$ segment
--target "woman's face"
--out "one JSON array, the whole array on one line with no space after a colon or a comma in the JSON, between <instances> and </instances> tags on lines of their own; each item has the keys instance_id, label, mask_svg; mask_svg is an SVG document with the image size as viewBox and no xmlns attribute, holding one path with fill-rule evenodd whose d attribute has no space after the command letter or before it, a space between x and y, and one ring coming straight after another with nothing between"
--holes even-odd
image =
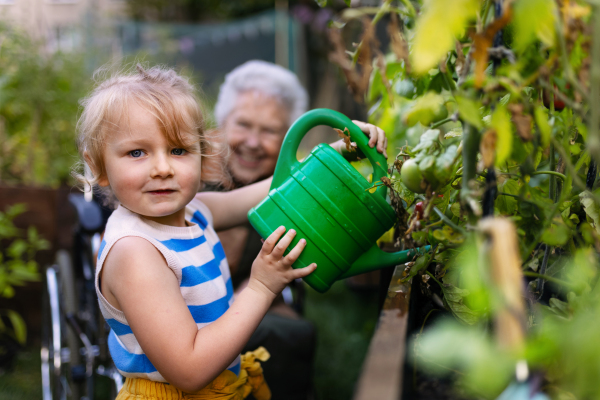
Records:
<instances>
[{"instance_id":1,"label":"woman's face","mask_svg":"<svg viewBox=\"0 0 600 400\"><path fill-rule=\"evenodd\" d=\"M225 120L223 130L232 151L228 163L229 169L235 180L245 185L267 177L273 174L283 140L288 128L289 112L282 103L275 98L256 91L249 91L239 95L233 110Z\"/></svg>"}]
</instances>

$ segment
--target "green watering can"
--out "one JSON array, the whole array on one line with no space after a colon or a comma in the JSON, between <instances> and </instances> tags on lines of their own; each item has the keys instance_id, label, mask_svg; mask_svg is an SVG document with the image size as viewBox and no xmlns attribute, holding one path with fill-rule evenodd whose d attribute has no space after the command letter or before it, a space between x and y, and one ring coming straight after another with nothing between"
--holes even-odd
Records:
<instances>
[{"instance_id":1,"label":"green watering can","mask_svg":"<svg viewBox=\"0 0 600 400\"><path fill-rule=\"evenodd\" d=\"M301 238L306 238L307 246L292 267L299 268L307 266L313 262L317 263L317 269L304 279L314 289L323 294L337 280L378 269L407 262L423 249L386 253L377 246L376 241L393 226L396 217L393 210L386 200L386 187L382 185L373 193L367 190L372 185L336 151L327 144L319 144L301 163L296 157L298 147L302 139L309 130L318 125L325 125L343 130L348 127L351 138L368 158L373 167L373 183L387 176L387 163L384 156L368 145L368 138L351 120L342 114L328 109L315 109L304 114L292 125L284 139L268 196L249 212L248 217L250 222L264 239L282 224L287 229L295 229L297 233L289 248L293 248Z\"/></svg>"}]
</instances>

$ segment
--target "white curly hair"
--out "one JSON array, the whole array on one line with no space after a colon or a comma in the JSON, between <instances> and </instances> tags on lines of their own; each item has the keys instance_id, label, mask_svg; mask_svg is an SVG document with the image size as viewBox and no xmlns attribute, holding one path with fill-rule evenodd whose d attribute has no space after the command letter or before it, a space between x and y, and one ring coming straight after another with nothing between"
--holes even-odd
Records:
<instances>
[{"instance_id":1,"label":"white curly hair","mask_svg":"<svg viewBox=\"0 0 600 400\"><path fill-rule=\"evenodd\" d=\"M289 112L289 126L293 123L297 118L307 111L308 103L308 96L306 91L302 86L294 73L280 66L268 62L257 60L251 60L237 67L227 74L224 82L220 88L218 97L214 110L216 121L219 127L223 126L227 118L234 108L238 97L242 92L257 91L280 100Z\"/></svg>"}]
</instances>

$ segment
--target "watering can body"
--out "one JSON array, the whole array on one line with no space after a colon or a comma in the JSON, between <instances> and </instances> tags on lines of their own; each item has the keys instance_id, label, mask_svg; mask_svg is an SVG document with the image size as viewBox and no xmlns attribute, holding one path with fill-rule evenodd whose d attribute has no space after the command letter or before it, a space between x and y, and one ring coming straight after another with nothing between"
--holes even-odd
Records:
<instances>
[{"instance_id":1,"label":"watering can body","mask_svg":"<svg viewBox=\"0 0 600 400\"><path fill-rule=\"evenodd\" d=\"M306 238L307 246L292 267L301 268L315 262L318 268L303 280L320 293L328 290L336 280L377 269L406 262L416 255L416 250L393 253L385 253L377 247L376 241L394 225L395 213L386 200L385 186L378 187L373 193L369 189L372 185L336 151L327 144L320 144L301 162L296 159L297 148L303 136L314 126L326 125L343 130L347 127L353 140L374 165L373 182L388 174L385 157L368 146L368 138L345 116L332 110L317 109L304 114L292 125L285 138L268 196L248 213L249 221L264 239L280 226L296 230L296 237L289 247L293 248L301 238Z\"/></svg>"}]
</instances>

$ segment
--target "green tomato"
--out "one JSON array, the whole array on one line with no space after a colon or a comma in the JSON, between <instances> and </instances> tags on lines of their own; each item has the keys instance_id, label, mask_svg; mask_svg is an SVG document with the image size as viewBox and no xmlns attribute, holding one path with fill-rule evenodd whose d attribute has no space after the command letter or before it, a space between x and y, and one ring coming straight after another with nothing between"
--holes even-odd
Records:
<instances>
[{"instance_id":1,"label":"green tomato","mask_svg":"<svg viewBox=\"0 0 600 400\"><path fill-rule=\"evenodd\" d=\"M415 91L415 87L413 83L410 79L405 79L397 81L396 81L393 86L394 89L397 94L403 97L408 98L413 98Z\"/></svg>"},{"instance_id":2,"label":"green tomato","mask_svg":"<svg viewBox=\"0 0 600 400\"><path fill-rule=\"evenodd\" d=\"M432 185L432 188L437 188L439 182L435 176L434 173L436 157L432 155L427 155L419 162L418 167L419 165L419 170L424 178Z\"/></svg>"},{"instance_id":3,"label":"green tomato","mask_svg":"<svg viewBox=\"0 0 600 400\"><path fill-rule=\"evenodd\" d=\"M425 193L426 187L424 182L423 177L419 169L417 162L413 159L409 159L403 163L401 170L401 180L404 185L410 190L415 193Z\"/></svg>"},{"instance_id":4,"label":"green tomato","mask_svg":"<svg viewBox=\"0 0 600 400\"><path fill-rule=\"evenodd\" d=\"M433 123L438 122L448 117L448 112L447 108L445 104L442 104L437 111L434 116L432 120Z\"/></svg>"}]
</instances>

